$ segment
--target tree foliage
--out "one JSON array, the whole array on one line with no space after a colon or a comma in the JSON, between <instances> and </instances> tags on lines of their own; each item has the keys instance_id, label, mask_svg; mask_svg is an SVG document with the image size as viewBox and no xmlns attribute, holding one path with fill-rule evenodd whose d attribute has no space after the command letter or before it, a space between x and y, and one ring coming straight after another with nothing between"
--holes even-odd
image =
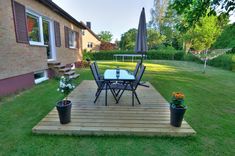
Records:
<instances>
[{"instance_id":1,"label":"tree foliage","mask_svg":"<svg viewBox=\"0 0 235 156\"><path fill-rule=\"evenodd\" d=\"M136 39L137 31L138 30L134 28L129 30L123 34L122 35L120 43L120 48L123 50L134 50ZM147 39L148 49L156 49L157 47L158 46L164 42L166 37L165 36L160 34L156 29L152 28L148 28L147 33Z\"/></svg>"},{"instance_id":2,"label":"tree foliage","mask_svg":"<svg viewBox=\"0 0 235 156\"><path fill-rule=\"evenodd\" d=\"M178 24L178 28L181 32L185 32L198 23L200 19L201 18L207 15L209 16L218 14L219 15L218 18L223 19L224 16L228 16L230 13L234 12L234 8L235 4L234 0L174 0L170 7L177 11L178 14L181 15L182 18L180 23ZM209 14L208 12L209 9Z\"/></svg>"},{"instance_id":3,"label":"tree foliage","mask_svg":"<svg viewBox=\"0 0 235 156\"><path fill-rule=\"evenodd\" d=\"M166 36L160 34L160 32L155 29L151 28L150 27L147 31L148 36L147 38L148 48L151 49L156 49L157 47L158 46L164 42L166 38Z\"/></svg>"},{"instance_id":4,"label":"tree foliage","mask_svg":"<svg viewBox=\"0 0 235 156\"><path fill-rule=\"evenodd\" d=\"M180 19L179 16L175 10L170 7L168 7L171 0L154 0L154 5L152 10L151 8L151 14L152 18L150 22L149 23L149 27L152 28L153 28L159 31L161 37L165 37L163 44L166 46L171 46L175 48L176 49L181 49L182 45L181 46L180 34L178 30L176 28L176 24L179 23Z\"/></svg>"},{"instance_id":5,"label":"tree foliage","mask_svg":"<svg viewBox=\"0 0 235 156\"><path fill-rule=\"evenodd\" d=\"M162 28L161 34L166 36L165 45L174 47L176 49L181 49L182 47L182 45L180 45L182 41L181 40L181 36L179 31L180 30L176 29L177 22L178 23L180 22L180 18L177 14L176 11L169 7L168 8L163 20L164 20L164 22Z\"/></svg>"},{"instance_id":6,"label":"tree foliage","mask_svg":"<svg viewBox=\"0 0 235 156\"><path fill-rule=\"evenodd\" d=\"M167 10L168 5L169 1L170 0L154 0L154 6L151 10L151 16L152 18L149 24L150 24L150 27L152 27L160 31L161 33L162 29L162 28L164 24L164 17Z\"/></svg>"},{"instance_id":7,"label":"tree foliage","mask_svg":"<svg viewBox=\"0 0 235 156\"><path fill-rule=\"evenodd\" d=\"M137 29L133 28L129 30L123 34L122 33L120 44L120 48L123 50L132 50L134 49L137 32Z\"/></svg>"},{"instance_id":8,"label":"tree foliage","mask_svg":"<svg viewBox=\"0 0 235 156\"><path fill-rule=\"evenodd\" d=\"M196 50L202 50L209 49L214 42L216 41L217 37L221 34L222 30L222 29L218 23L218 21L217 17L213 15L214 16L208 16L202 17L196 25L184 34L184 40L189 43L190 41L191 45L191 49L192 48Z\"/></svg>"},{"instance_id":9,"label":"tree foliage","mask_svg":"<svg viewBox=\"0 0 235 156\"><path fill-rule=\"evenodd\" d=\"M222 33L221 34L217 39L215 43L213 44L213 48L234 48L235 46L235 36L230 34L235 34L235 24L231 24L227 26L226 26Z\"/></svg>"},{"instance_id":10,"label":"tree foliage","mask_svg":"<svg viewBox=\"0 0 235 156\"><path fill-rule=\"evenodd\" d=\"M98 35L98 37L102 40L100 41L107 42L111 42L113 36L110 31L101 31Z\"/></svg>"}]
</instances>

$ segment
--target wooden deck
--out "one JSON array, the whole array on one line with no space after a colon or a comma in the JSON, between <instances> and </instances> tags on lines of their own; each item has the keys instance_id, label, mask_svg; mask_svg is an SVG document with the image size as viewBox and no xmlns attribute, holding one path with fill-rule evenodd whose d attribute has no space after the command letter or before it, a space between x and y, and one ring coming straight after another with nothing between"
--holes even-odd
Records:
<instances>
[{"instance_id":1,"label":"wooden deck","mask_svg":"<svg viewBox=\"0 0 235 156\"><path fill-rule=\"evenodd\" d=\"M44 134L82 135L129 135L152 136L161 136L165 135L170 136L188 136L193 135L196 133L185 120L180 128L173 127L169 124L170 120L169 104L154 88L149 82L150 88L142 87L137 88L137 93L142 104L138 105L137 100L134 107L131 106L131 92L125 92L118 105L116 104L110 92L108 94L108 107L104 106L104 90L101 94L96 104L93 103L95 97L94 96L96 89L96 85L94 81L84 80L69 96L69 98L73 103L71 115L71 123L62 126L59 122L58 114L56 108L55 108L31 130L35 133Z\"/></svg>"}]
</instances>

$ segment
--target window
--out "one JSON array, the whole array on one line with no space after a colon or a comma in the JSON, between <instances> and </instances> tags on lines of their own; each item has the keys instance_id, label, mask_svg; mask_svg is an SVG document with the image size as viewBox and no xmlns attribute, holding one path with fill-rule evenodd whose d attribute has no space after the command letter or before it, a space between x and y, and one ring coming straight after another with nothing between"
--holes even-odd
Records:
<instances>
[{"instance_id":1,"label":"window","mask_svg":"<svg viewBox=\"0 0 235 156\"><path fill-rule=\"evenodd\" d=\"M77 43L76 38L76 32L70 30L69 33L69 48L76 48Z\"/></svg>"},{"instance_id":2,"label":"window","mask_svg":"<svg viewBox=\"0 0 235 156\"><path fill-rule=\"evenodd\" d=\"M37 84L42 82L46 80L48 80L47 71L38 71L40 72L35 72L34 75L35 83Z\"/></svg>"},{"instance_id":3,"label":"window","mask_svg":"<svg viewBox=\"0 0 235 156\"><path fill-rule=\"evenodd\" d=\"M46 19L39 15L31 11L27 10L26 13L27 11L26 17L27 15L27 21L28 33L29 43L32 45L39 45L43 46L44 45L48 45L49 41L49 23Z\"/></svg>"},{"instance_id":4,"label":"window","mask_svg":"<svg viewBox=\"0 0 235 156\"><path fill-rule=\"evenodd\" d=\"M94 47L93 46L93 43L92 42L88 42L88 43L87 47L90 48Z\"/></svg>"},{"instance_id":5,"label":"window","mask_svg":"<svg viewBox=\"0 0 235 156\"><path fill-rule=\"evenodd\" d=\"M49 45L49 27L50 29L49 25L49 21L48 21L45 19L43 19L43 33L44 41L44 45Z\"/></svg>"},{"instance_id":6,"label":"window","mask_svg":"<svg viewBox=\"0 0 235 156\"><path fill-rule=\"evenodd\" d=\"M81 30L83 36L84 34L85 36L85 30Z\"/></svg>"}]
</instances>

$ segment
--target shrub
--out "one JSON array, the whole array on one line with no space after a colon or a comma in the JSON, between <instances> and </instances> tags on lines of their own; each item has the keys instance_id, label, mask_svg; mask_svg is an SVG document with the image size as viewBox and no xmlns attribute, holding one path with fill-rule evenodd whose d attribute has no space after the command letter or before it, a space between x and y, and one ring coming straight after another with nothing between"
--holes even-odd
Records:
<instances>
[{"instance_id":1,"label":"shrub","mask_svg":"<svg viewBox=\"0 0 235 156\"><path fill-rule=\"evenodd\" d=\"M227 54L235 54L235 47L234 47L229 51L228 50Z\"/></svg>"},{"instance_id":2,"label":"shrub","mask_svg":"<svg viewBox=\"0 0 235 156\"><path fill-rule=\"evenodd\" d=\"M191 61L199 63L204 63L200 59L190 53L186 54L183 51L179 50L175 50L168 48L170 49L165 49L151 50L147 52L147 59L154 60L158 59L163 60L180 60ZM229 70L235 71L235 53L234 55L232 51L231 53L225 54L218 57L212 60L208 61L208 65L216 67L220 67L224 69ZM122 51L116 50L118 51L110 51L90 52L86 52L83 54L84 58L88 58L92 60L110 60L114 59L113 56L115 54L137 54L133 51ZM235 51L235 49L231 50L234 51Z\"/></svg>"},{"instance_id":3,"label":"shrub","mask_svg":"<svg viewBox=\"0 0 235 156\"><path fill-rule=\"evenodd\" d=\"M235 53L232 57L232 71L235 71Z\"/></svg>"},{"instance_id":4,"label":"shrub","mask_svg":"<svg viewBox=\"0 0 235 156\"><path fill-rule=\"evenodd\" d=\"M208 61L208 65L216 67L219 67L227 70L231 70L235 71L235 55L233 54L225 54L223 55L222 55L212 60L210 60ZM184 57L185 62L186 61L191 61L199 63L205 63L198 58L190 53L186 55Z\"/></svg>"},{"instance_id":5,"label":"shrub","mask_svg":"<svg viewBox=\"0 0 235 156\"><path fill-rule=\"evenodd\" d=\"M179 51L175 53L174 56L174 60L183 60L185 53L183 51Z\"/></svg>"},{"instance_id":6,"label":"shrub","mask_svg":"<svg viewBox=\"0 0 235 156\"><path fill-rule=\"evenodd\" d=\"M182 60L183 58L184 53L182 51L170 50L152 50L147 52L147 58L150 59L154 59L171 60ZM133 51L99 51L101 52L92 53L86 52L88 53L84 53L84 57L93 60L110 60L114 59L113 56L115 54L137 54Z\"/></svg>"},{"instance_id":7,"label":"shrub","mask_svg":"<svg viewBox=\"0 0 235 156\"><path fill-rule=\"evenodd\" d=\"M234 62L233 63L233 58L235 55L229 54L224 54L226 55L222 55L212 60L208 61L208 65L210 65L216 67L220 67L227 70L233 70Z\"/></svg>"},{"instance_id":8,"label":"shrub","mask_svg":"<svg viewBox=\"0 0 235 156\"><path fill-rule=\"evenodd\" d=\"M190 53L186 54L185 53L183 60L187 61L191 61L199 63L203 62L198 58Z\"/></svg>"}]
</instances>

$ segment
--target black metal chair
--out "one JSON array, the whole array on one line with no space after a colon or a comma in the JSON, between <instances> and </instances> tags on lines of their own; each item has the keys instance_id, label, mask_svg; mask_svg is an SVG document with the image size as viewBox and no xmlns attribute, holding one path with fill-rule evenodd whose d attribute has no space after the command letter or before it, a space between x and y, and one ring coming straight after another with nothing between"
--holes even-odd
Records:
<instances>
[{"instance_id":1,"label":"black metal chair","mask_svg":"<svg viewBox=\"0 0 235 156\"><path fill-rule=\"evenodd\" d=\"M105 82L104 80L100 79L100 78L96 70L95 64L93 62L90 66L90 68L92 72L92 74L94 78L98 88L97 89L96 93L95 95L96 97L94 101L95 104L97 100L100 95L100 94L102 91L103 90L110 90L116 101L117 103L116 93L115 95L114 89L116 89L116 85L113 85Z\"/></svg>"},{"instance_id":2,"label":"black metal chair","mask_svg":"<svg viewBox=\"0 0 235 156\"><path fill-rule=\"evenodd\" d=\"M136 79L133 83L132 81L132 85L130 84L118 84L120 85L116 86L116 89L118 89L122 90L117 100L118 103L121 97L125 91L133 91L134 94L139 104L141 104L136 92L136 90L140 84L140 82L145 71L146 66L141 65L140 68L140 69L136 77ZM134 100L133 98L132 100Z\"/></svg>"},{"instance_id":3,"label":"black metal chair","mask_svg":"<svg viewBox=\"0 0 235 156\"><path fill-rule=\"evenodd\" d=\"M134 71L133 70L133 75L136 77L140 67L142 65L141 62L142 61L138 61L136 65L136 67ZM145 87L149 87L149 86L144 84L147 82L140 82L139 85Z\"/></svg>"},{"instance_id":4,"label":"black metal chair","mask_svg":"<svg viewBox=\"0 0 235 156\"><path fill-rule=\"evenodd\" d=\"M131 72L128 70L130 73L136 77L138 72L141 65L141 61L138 61L135 68L133 72ZM119 89L115 89L118 91L114 93L116 93L116 96L118 96L121 90ZM124 84L124 83L120 81L117 83L121 83Z\"/></svg>"},{"instance_id":5,"label":"black metal chair","mask_svg":"<svg viewBox=\"0 0 235 156\"><path fill-rule=\"evenodd\" d=\"M95 60L94 64L95 68L100 80L103 80L104 76L103 78L103 74L100 74L97 62Z\"/></svg>"},{"instance_id":6,"label":"black metal chair","mask_svg":"<svg viewBox=\"0 0 235 156\"><path fill-rule=\"evenodd\" d=\"M133 70L133 74L136 78L138 72L141 65L141 61L138 61L136 65L134 72Z\"/></svg>"}]
</instances>

